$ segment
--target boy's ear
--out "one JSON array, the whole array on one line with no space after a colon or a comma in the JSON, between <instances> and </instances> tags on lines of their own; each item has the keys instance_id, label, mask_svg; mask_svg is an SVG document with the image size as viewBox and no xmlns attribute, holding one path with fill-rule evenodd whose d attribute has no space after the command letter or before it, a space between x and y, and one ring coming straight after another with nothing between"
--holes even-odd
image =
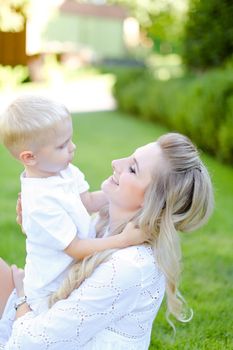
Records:
<instances>
[{"instance_id":1,"label":"boy's ear","mask_svg":"<svg viewBox=\"0 0 233 350\"><path fill-rule=\"evenodd\" d=\"M26 166L32 166L36 164L36 158L32 151L24 151L20 153L19 158L22 163Z\"/></svg>"}]
</instances>

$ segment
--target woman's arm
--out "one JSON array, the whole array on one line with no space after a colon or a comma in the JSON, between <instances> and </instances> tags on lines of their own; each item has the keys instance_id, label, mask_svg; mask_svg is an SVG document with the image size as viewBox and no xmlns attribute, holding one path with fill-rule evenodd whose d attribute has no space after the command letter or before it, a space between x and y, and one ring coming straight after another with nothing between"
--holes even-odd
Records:
<instances>
[{"instance_id":1,"label":"woman's arm","mask_svg":"<svg viewBox=\"0 0 233 350\"><path fill-rule=\"evenodd\" d=\"M30 307L29 306L26 301L25 297L23 279L24 281L24 270L20 268L19 269L16 265L12 265L12 274L17 297L21 299L20 302L21 303L17 306L15 319L19 319L18 318L23 316L27 313L31 311Z\"/></svg>"},{"instance_id":2,"label":"woman's arm","mask_svg":"<svg viewBox=\"0 0 233 350\"><path fill-rule=\"evenodd\" d=\"M130 258L130 249L137 249L132 247L114 253L110 260L98 267L91 276L83 282L79 289L74 291L67 300L62 300L58 302L48 311L38 316L36 316L31 312L20 318L14 323L12 335L5 348L11 350L20 348L27 350L43 350L53 343L52 350L77 348L81 347L99 332L111 324L114 320L118 319L131 311L137 301L140 292L141 278L141 270L132 258Z\"/></svg>"},{"instance_id":3,"label":"woman's arm","mask_svg":"<svg viewBox=\"0 0 233 350\"><path fill-rule=\"evenodd\" d=\"M2 259L0 257L0 319L1 317L3 312L7 301L9 296L11 293L14 287L11 270L10 266Z\"/></svg>"}]
</instances>

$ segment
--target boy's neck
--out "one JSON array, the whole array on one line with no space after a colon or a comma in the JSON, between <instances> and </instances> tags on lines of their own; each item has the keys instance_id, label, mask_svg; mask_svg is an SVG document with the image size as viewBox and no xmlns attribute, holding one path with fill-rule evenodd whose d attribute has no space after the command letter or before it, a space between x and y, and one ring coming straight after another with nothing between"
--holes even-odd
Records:
<instances>
[{"instance_id":1,"label":"boy's neck","mask_svg":"<svg viewBox=\"0 0 233 350\"><path fill-rule=\"evenodd\" d=\"M51 173L47 172L49 173L42 172L37 169L35 169L31 167L26 167L25 165L25 177L30 178L45 178L53 176L56 176L60 174L58 173Z\"/></svg>"}]
</instances>

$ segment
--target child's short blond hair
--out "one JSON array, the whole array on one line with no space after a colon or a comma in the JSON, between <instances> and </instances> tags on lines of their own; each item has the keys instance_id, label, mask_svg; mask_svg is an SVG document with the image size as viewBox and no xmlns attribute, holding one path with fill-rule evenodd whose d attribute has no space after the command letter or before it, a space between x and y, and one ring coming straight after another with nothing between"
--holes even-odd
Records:
<instances>
[{"instance_id":1,"label":"child's short blond hair","mask_svg":"<svg viewBox=\"0 0 233 350\"><path fill-rule=\"evenodd\" d=\"M62 104L53 100L41 96L27 95L18 98L14 100L0 117L0 137L1 141L9 150L13 155L17 157L19 153L29 147L35 147L48 140L48 134L55 128L57 123L67 118L70 118L70 114L66 107Z\"/></svg>"}]
</instances>

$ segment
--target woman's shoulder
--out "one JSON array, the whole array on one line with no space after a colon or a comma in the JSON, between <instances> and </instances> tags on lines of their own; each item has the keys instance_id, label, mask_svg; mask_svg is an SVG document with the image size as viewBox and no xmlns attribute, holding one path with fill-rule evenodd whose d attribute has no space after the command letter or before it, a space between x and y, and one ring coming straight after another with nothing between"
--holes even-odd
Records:
<instances>
[{"instance_id":1,"label":"woman's shoulder","mask_svg":"<svg viewBox=\"0 0 233 350\"><path fill-rule=\"evenodd\" d=\"M132 246L117 250L113 255L114 258L126 259L127 260L140 263L140 262L144 261L151 262L155 263L155 257L151 246L147 244L143 244L143 245Z\"/></svg>"},{"instance_id":2,"label":"woman's shoulder","mask_svg":"<svg viewBox=\"0 0 233 350\"><path fill-rule=\"evenodd\" d=\"M139 268L142 272L146 271L150 271L154 272L155 268L157 271L158 267L155 255L151 246L147 244L143 245L133 246L118 250L112 255L112 259L117 262L118 265L122 266L127 269L127 268L134 269L134 268L138 270Z\"/></svg>"},{"instance_id":3,"label":"woman's shoulder","mask_svg":"<svg viewBox=\"0 0 233 350\"><path fill-rule=\"evenodd\" d=\"M161 289L164 284L164 276L158 265L155 253L151 246L145 243L144 245L128 247L117 251L112 255L111 259L110 264L114 265L114 269L119 279L124 279L125 281L129 281L129 283L138 282L140 281L141 286L149 286L156 281L156 285L161 285Z\"/></svg>"}]
</instances>

